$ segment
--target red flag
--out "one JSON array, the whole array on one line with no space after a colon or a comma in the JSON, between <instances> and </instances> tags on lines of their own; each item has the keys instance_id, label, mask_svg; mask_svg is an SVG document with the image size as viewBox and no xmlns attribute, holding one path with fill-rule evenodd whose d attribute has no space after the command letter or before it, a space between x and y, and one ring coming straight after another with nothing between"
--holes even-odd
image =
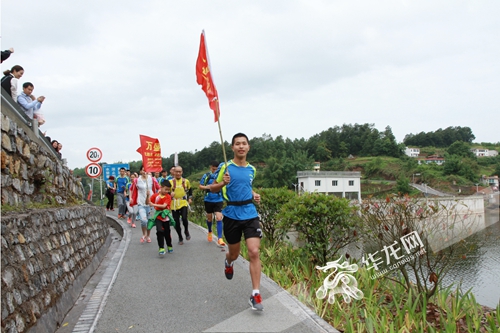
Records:
<instances>
[{"instance_id":1,"label":"red flag","mask_svg":"<svg viewBox=\"0 0 500 333\"><path fill-rule=\"evenodd\" d=\"M205 93L208 99L210 108L214 111L214 121L217 122L219 117L217 105L218 101L218 93L214 84L210 69L210 65L205 39L205 34L203 30L200 39L200 45L199 52L196 64L196 73L197 83L202 86L202 89Z\"/></svg>"},{"instance_id":2,"label":"red flag","mask_svg":"<svg viewBox=\"0 0 500 333\"><path fill-rule=\"evenodd\" d=\"M148 136L140 135L141 147L136 150L142 155L143 165L145 172L162 172L162 166L161 147L158 139L149 137Z\"/></svg>"}]
</instances>

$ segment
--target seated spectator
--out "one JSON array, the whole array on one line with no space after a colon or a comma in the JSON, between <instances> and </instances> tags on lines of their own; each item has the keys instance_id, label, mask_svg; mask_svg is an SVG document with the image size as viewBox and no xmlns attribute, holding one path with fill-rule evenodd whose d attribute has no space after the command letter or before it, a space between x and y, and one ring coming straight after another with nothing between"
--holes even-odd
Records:
<instances>
[{"instance_id":1,"label":"seated spectator","mask_svg":"<svg viewBox=\"0 0 500 333\"><path fill-rule=\"evenodd\" d=\"M11 54L14 53L14 49L12 48L9 49L4 51L1 51L1 61L3 64L3 61L10 57Z\"/></svg>"},{"instance_id":2,"label":"seated spectator","mask_svg":"<svg viewBox=\"0 0 500 333\"><path fill-rule=\"evenodd\" d=\"M58 146L56 150L59 155L60 158L62 158L62 154L61 152L62 148L62 144L60 143L58 143Z\"/></svg>"},{"instance_id":3,"label":"seated spectator","mask_svg":"<svg viewBox=\"0 0 500 333\"><path fill-rule=\"evenodd\" d=\"M23 91L18 97L18 103L29 118L32 119L34 118L34 112L40 109L45 97L43 96L36 98L32 94L34 87L31 82L25 82L23 85Z\"/></svg>"},{"instance_id":4,"label":"seated spectator","mask_svg":"<svg viewBox=\"0 0 500 333\"><path fill-rule=\"evenodd\" d=\"M24 68L19 65L15 65L9 70L3 72L4 76L1 80L1 85L4 90L10 95L11 95L14 101L17 102L18 93L17 89L18 81L24 74Z\"/></svg>"},{"instance_id":5,"label":"seated spectator","mask_svg":"<svg viewBox=\"0 0 500 333\"><path fill-rule=\"evenodd\" d=\"M60 150L59 147L59 142L57 140L53 140L52 139L51 144L59 158L62 158L62 154L58 151ZM62 149L62 145L61 143L61 147Z\"/></svg>"}]
</instances>

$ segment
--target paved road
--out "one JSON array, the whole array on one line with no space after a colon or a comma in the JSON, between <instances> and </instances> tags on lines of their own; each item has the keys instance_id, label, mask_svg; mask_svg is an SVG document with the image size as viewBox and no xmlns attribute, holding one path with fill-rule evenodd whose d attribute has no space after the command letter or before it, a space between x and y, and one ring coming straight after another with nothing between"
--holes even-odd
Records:
<instances>
[{"instance_id":1,"label":"paved road","mask_svg":"<svg viewBox=\"0 0 500 333\"><path fill-rule=\"evenodd\" d=\"M72 332L180 332L184 333L199 332L338 332L292 296L263 275L260 290L263 297L264 312L251 311L248 301L251 290L251 284L247 261L240 257L235 263L235 273L232 280L226 280L223 271L225 252L214 243L208 243L206 239L206 230L194 224L190 224L191 241L184 241L184 245L177 245L177 236L173 228L174 253L159 258L155 232L152 233L152 243L140 243L141 232L139 228L131 229L124 220L119 220L125 231L121 243L103 275L102 286L98 285L85 310ZM116 219L116 211L107 215Z\"/></svg>"},{"instance_id":2,"label":"paved road","mask_svg":"<svg viewBox=\"0 0 500 333\"><path fill-rule=\"evenodd\" d=\"M422 185L414 183L410 183L410 187L411 186L419 190L427 195L431 195L447 197L454 196L453 194L446 193L438 191L426 185Z\"/></svg>"}]
</instances>

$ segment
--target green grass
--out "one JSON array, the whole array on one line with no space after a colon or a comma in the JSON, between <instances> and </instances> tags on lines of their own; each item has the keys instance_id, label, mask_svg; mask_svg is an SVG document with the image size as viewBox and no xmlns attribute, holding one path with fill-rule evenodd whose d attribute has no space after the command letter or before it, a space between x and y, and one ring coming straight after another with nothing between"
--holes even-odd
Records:
<instances>
[{"instance_id":1,"label":"green grass","mask_svg":"<svg viewBox=\"0 0 500 333\"><path fill-rule=\"evenodd\" d=\"M315 294L328 273L324 273L314 268L310 261L303 255L301 249L282 244L266 245L264 240L261 250L261 259L264 273L286 290L295 296L333 326L343 332L481 332L499 332L500 305L492 312L487 314L477 302L470 291L462 292L459 287L451 287L441 290L430 300L422 299L421 295L414 295L407 293L401 285L385 278L370 279L372 273L362 268L353 274L358 282L358 288L362 290L364 297L360 300L353 300L349 303L344 302L340 295L336 295L336 301L333 305L322 299L318 299ZM241 255L248 259L246 248L242 242Z\"/></svg>"}]
</instances>

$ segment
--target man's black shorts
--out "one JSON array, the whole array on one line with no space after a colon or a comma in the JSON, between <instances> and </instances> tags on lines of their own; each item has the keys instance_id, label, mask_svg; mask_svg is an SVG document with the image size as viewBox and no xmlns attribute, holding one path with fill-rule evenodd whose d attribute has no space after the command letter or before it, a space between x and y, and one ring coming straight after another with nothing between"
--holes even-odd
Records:
<instances>
[{"instance_id":1,"label":"man's black shorts","mask_svg":"<svg viewBox=\"0 0 500 333\"><path fill-rule=\"evenodd\" d=\"M228 244L235 244L241 241L242 234L244 235L245 239L257 237L262 238L262 231L260 227L260 222L258 217L252 219L246 220L235 220L225 216L224 215L223 220L224 235L226 239Z\"/></svg>"},{"instance_id":2,"label":"man's black shorts","mask_svg":"<svg viewBox=\"0 0 500 333\"><path fill-rule=\"evenodd\" d=\"M206 201L204 202L205 206L205 212L208 213L222 212L223 203L222 201L218 202L208 202Z\"/></svg>"}]
</instances>

